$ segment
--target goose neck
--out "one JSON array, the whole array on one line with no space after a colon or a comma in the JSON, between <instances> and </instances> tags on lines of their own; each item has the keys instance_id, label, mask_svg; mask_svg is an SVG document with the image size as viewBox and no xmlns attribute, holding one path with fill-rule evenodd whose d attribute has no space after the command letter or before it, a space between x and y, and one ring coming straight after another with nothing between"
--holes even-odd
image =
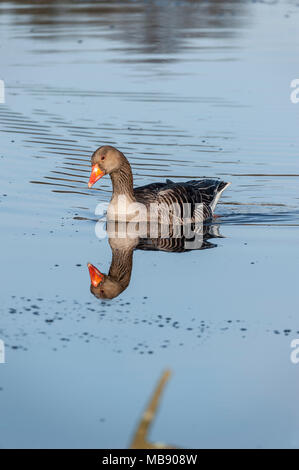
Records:
<instances>
[{"instance_id":1,"label":"goose neck","mask_svg":"<svg viewBox=\"0 0 299 470\"><path fill-rule=\"evenodd\" d=\"M110 174L113 188L113 197L122 195L126 196L133 201L135 201L134 193L133 188L133 178L132 171L128 162L124 162L126 163L119 169Z\"/></svg>"}]
</instances>

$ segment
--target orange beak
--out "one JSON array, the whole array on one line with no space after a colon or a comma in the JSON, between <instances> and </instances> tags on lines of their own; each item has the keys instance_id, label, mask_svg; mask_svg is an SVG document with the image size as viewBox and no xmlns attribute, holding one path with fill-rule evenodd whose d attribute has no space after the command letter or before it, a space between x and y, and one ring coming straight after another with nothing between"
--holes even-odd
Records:
<instances>
[{"instance_id":1,"label":"orange beak","mask_svg":"<svg viewBox=\"0 0 299 470\"><path fill-rule=\"evenodd\" d=\"M92 169L88 184L89 189L90 188L103 176L104 176L105 172L104 172L100 169L98 164L96 164L92 166Z\"/></svg>"},{"instance_id":2,"label":"orange beak","mask_svg":"<svg viewBox=\"0 0 299 470\"><path fill-rule=\"evenodd\" d=\"M97 287L104 279L104 275L94 266L90 263L88 263L87 266L88 266L91 282L91 284L94 286L92 287Z\"/></svg>"}]
</instances>

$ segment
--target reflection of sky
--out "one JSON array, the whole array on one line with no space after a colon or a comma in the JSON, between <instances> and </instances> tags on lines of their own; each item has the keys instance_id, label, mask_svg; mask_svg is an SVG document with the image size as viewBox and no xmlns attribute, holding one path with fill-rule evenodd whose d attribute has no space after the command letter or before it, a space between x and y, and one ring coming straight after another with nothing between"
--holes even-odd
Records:
<instances>
[{"instance_id":1,"label":"reflection of sky","mask_svg":"<svg viewBox=\"0 0 299 470\"><path fill-rule=\"evenodd\" d=\"M0 446L63 446L125 447L162 368L170 367L174 373L166 389L161 410L149 438L188 447L274 446L298 446L298 415L297 411L298 367L290 363L290 343L299 329L294 308L298 303L297 287L298 243L297 225L298 177L248 176L252 174L297 174L298 106L289 103L290 81L297 76L298 36L296 8L284 3L276 5L217 3L226 13L214 14L212 2L173 4L168 20L164 2L156 3L151 11L141 2L132 3L130 12L101 13L100 19L88 13L67 17L68 7L60 15L30 15L31 8L18 4L20 11L0 14L1 74L7 85L6 109L49 126L55 137L75 139L73 147L91 149L104 139L116 141L131 156L144 156L151 169L133 168L139 185L160 176L208 174L233 181L219 208L232 224L223 224L216 249L183 254L135 252L130 287L107 307L90 295L87 260L106 272L112 257L107 241L94 236L94 222L73 219L77 216L92 218L98 197L108 198L100 192L81 194L51 192L61 189L58 171L64 171L71 152L49 149L60 145L41 145L37 135L1 132L1 241L4 248L0 270L2 302L0 335L7 342L6 365L0 367ZM85 126L91 137L73 137L65 127L46 121L52 117L38 112L52 113L71 124ZM73 183L77 191L84 192L88 175L75 166L73 172L80 175L82 183ZM279 211L285 212L275 228L267 224ZM53 183L56 187L27 183L32 180ZM159 49L157 40L171 38ZM128 134L130 126L144 131ZM102 181L104 189L110 188L108 179ZM161 125L164 137L154 132ZM198 151L197 144L211 145ZM234 202L258 205L237 206ZM14 307L18 313L7 313Z\"/></svg>"}]
</instances>

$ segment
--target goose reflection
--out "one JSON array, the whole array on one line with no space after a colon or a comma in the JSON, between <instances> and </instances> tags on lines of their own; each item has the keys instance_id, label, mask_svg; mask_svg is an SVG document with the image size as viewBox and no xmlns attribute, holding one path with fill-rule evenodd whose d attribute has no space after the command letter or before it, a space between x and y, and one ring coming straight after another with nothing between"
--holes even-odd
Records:
<instances>
[{"instance_id":1,"label":"goose reflection","mask_svg":"<svg viewBox=\"0 0 299 470\"><path fill-rule=\"evenodd\" d=\"M92 294L99 299L113 299L123 292L129 286L133 264L133 254L135 250L146 250L182 253L193 250L202 250L216 247L217 245L209 240L223 237L219 234L219 225L201 225L195 229L192 227L191 235L182 235L184 227L180 227L181 233L173 233L172 227L158 225L155 238L152 235L152 230L146 223L136 236L136 230L130 223L121 223L107 222L106 228L112 253L112 258L108 274L103 273L91 263L87 263L91 282L90 289ZM165 238L165 234L170 235Z\"/></svg>"}]
</instances>

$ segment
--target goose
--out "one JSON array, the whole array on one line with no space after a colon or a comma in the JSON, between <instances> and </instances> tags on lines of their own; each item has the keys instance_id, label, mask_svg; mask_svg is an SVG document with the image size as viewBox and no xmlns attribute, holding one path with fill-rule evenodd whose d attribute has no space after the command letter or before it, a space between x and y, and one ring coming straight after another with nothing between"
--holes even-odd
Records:
<instances>
[{"instance_id":1,"label":"goose","mask_svg":"<svg viewBox=\"0 0 299 470\"><path fill-rule=\"evenodd\" d=\"M107 210L107 219L127 221L138 216L140 220L151 220L154 216L161 222L177 221L179 223L184 223L184 211L186 203L189 208L188 217L191 222L202 222L212 219L216 205L222 193L231 183L213 179L200 179L177 183L168 179L164 182L153 183L140 187L134 188L132 170L129 162L123 153L114 147L105 145L98 148L91 157L91 164L92 168L88 184L89 189L101 178L105 175L110 175L113 188L113 194Z\"/></svg>"},{"instance_id":2,"label":"goose","mask_svg":"<svg viewBox=\"0 0 299 470\"><path fill-rule=\"evenodd\" d=\"M112 253L112 258L108 275L104 274L95 266L91 263L87 263L90 277L90 291L96 298L103 299L112 299L116 297L126 290L130 283L133 264L133 255L135 250L152 251L159 251L177 253L189 252L193 249L200 250L217 247L217 244L209 242L210 239L218 238L222 238L217 225L202 225L202 230L201 237L197 237L201 242L190 248L188 242L185 237L175 237L171 236L167 238L160 237L150 238L150 226L148 232L143 233L141 237L135 235L134 228L128 223L124 223L108 221L106 227L109 243Z\"/></svg>"}]
</instances>

